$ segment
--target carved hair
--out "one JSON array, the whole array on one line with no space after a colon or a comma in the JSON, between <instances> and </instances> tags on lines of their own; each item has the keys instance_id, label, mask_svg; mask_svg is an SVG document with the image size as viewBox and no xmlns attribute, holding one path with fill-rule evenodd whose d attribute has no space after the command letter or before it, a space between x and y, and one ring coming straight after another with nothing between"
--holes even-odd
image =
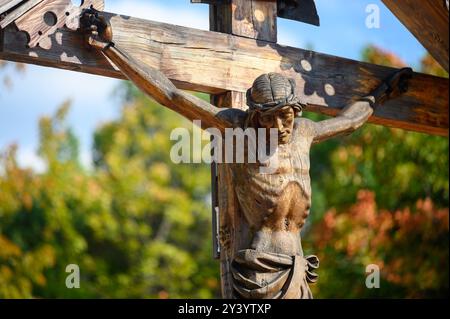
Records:
<instances>
[{"instance_id":1,"label":"carved hair","mask_svg":"<svg viewBox=\"0 0 450 319\"><path fill-rule=\"evenodd\" d=\"M296 94L294 79L288 78L278 73L269 73L267 74L263 74L257 78L255 80L251 88L247 92L247 105L249 106L247 122L247 126L252 126L248 124L255 123L256 115L260 113L272 113L286 106L291 106L295 112L295 116L301 116L304 104L300 102Z\"/></svg>"}]
</instances>

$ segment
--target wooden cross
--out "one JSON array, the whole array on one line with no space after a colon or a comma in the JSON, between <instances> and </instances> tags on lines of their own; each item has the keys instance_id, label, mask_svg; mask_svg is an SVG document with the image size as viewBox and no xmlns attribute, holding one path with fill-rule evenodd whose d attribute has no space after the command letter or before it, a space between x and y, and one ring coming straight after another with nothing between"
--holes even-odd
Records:
<instances>
[{"instance_id":1,"label":"wooden cross","mask_svg":"<svg viewBox=\"0 0 450 319\"><path fill-rule=\"evenodd\" d=\"M277 33L276 17L283 14L281 6L298 4L306 1L270 0L197 0L192 2L210 3L210 31L204 31L109 13L104 14L110 22L114 31L114 42L129 54L142 63L162 71L178 88L210 93L212 101L216 106L246 108L245 93L256 77L263 73L278 72L295 79L298 91L308 104L307 110L334 116L354 99L368 93L393 72L392 68L385 67L337 57L302 49L283 46L276 43ZM63 28L52 34L46 50L39 47L28 48L26 35L18 31L10 14L1 15L21 3L40 3L41 1L0 0L0 25L9 25L0 31L0 59L47 66L117 78L124 78L120 71L109 63L102 55L86 49L79 34ZM422 74L416 72L410 82L408 93L389 101L377 109L368 122L441 136L448 136L448 79ZM438 1L426 0L420 2L409 0L400 1L382 0L448 72L448 9ZM234 205L226 200L231 189L230 176L225 165L212 165L213 211L218 207L217 225L218 239L239 243L241 233L247 231L243 218L238 211L233 217L235 234L232 239L219 231L219 226L228 221L223 218L223 211L233 212L227 205ZM218 245L214 248L221 260L222 292L225 297L231 296L231 291L227 258ZM319 21L314 17L309 17L313 23Z\"/></svg>"},{"instance_id":2,"label":"wooden cross","mask_svg":"<svg viewBox=\"0 0 450 319\"><path fill-rule=\"evenodd\" d=\"M245 92L251 85L253 80L262 73L279 72L296 79L298 91L302 93L309 105L308 111L334 115L351 100L366 93L392 72L391 68L374 65L306 50L279 45L273 42L276 37L276 1L246 0L227 0L228 4L212 5L211 14L212 26L220 26L219 31L231 30L232 35L217 32L205 31L107 13L115 33L114 41L135 58L163 72L180 88L220 95L226 92ZM448 136L448 80L437 77L416 73L413 78L408 93L397 99L388 102L376 111L368 122L436 135ZM0 59L40 65L119 78L125 78L101 56L85 49L79 34L62 28L51 36L52 44L49 50L38 48L27 48L26 35L16 31L14 24L10 24L0 35ZM432 42L426 46L434 57L444 55L440 63L448 72L448 29L443 30L440 25L448 25L448 12L445 5L440 6L440 1L427 0L419 4L413 1L384 1L395 8L398 17L407 16L406 27L413 21L412 30L426 17L426 35L417 36L423 42ZM233 93L228 97L239 100L238 94ZM265 10L255 10L257 6L265 7ZM271 6L272 12L263 12ZM420 11L429 7L435 10ZM259 16L253 19L256 11ZM227 17L226 10L231 12Z\"/></svg>"}]
</instances>

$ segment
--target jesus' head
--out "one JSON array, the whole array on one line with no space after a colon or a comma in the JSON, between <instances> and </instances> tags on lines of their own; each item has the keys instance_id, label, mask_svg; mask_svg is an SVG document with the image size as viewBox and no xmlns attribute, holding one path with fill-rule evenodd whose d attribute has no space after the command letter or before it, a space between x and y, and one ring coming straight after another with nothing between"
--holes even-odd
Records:
<instances>
[{"instance_id":1,"label":"jesus' head","mask_svg":"<svg viewBox=\"0 0 450 319\"><path fill-rule=\"evenodd\" d=\"M256 78L252 86L247 93L247 103L249 107L248 116L248 123L255 127L259 127L269 129L275 128L278 132L278 144L285 144L289 142L294 126L294 118L301 115L303 105L299 102L295 92L295 82L278 73L267 73Z\"/></svg>"}]
</instances>

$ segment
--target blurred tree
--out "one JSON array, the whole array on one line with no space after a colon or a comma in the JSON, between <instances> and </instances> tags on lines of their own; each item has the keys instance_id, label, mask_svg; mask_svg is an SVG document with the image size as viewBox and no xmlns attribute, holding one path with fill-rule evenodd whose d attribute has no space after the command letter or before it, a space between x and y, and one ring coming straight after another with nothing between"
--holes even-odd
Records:
<instances>
[{"instance_id":1,"label":"blurred tree","mask_svg":"<svg viewBox=\"0 0 450 319\"><path fill-rule=\"evenodd\" d=\"M95 134L94 158L98 179L103 187L111 197L110 212L115 219L109 230L103 216L98 216L97 222L100 227L94 234L98 240L116 242L125 256L122 275L125 279L130 271L138 275L128 279L128 288L120 293L122 297L132 296L141 297L205 297L218 296L218 263L212 260L209 199L210 185L209 167L204 164L174 164L170 158L170 151L173 144L169 139L172 129L180 127L190 128L192 124L177 114L159 106L154 102L145 97L130 84L126 84L121 91L126 104L120 119L102 126ZM114 255L108 264L115 264Z\"/></svg>"},{"instance_id":2,"label":"blurred tree","mask_svg":"<svg viewBox=\"0 0 450 319\"><path fill-rule=\"evenodd\" d=\"M314 226L313 234L314 248L318 250L322 262L321 277L315 293L322 298L350 298L373 297L396 298L422 298L443 297L448 295L449 243L449 208L438 209L430 199L418 200L416 205L393 211L379 209L376 204L374 192L362 190L357 193L357 202L348 209L342 211L330 210L325 214L322 222ZM365 285L366 275L366 267L372 264L377 265L381 273L380 289L367 289Z\"/></svg>"},{"instance_id":3,"label":"blurred tree","mask_svg":"<svg viewBox=\"0 0 450 319\"><path fill-rule=\"evenodd\" d=\"M397 297L432 297L448 295L448 204L449 198L448 139L368 124L350 136L315 146L312 152L312 164L323 160L327 163L312 171L314 186L312 227L305 229L311 233L310 243L312 251L316 248L322 258L319 284L314 287L317 297L366 297L370 296ZM363 59L368 62L400 67L405 64L393 54L372 46L363 50ZM381 289L368 290L365 286L365 266L372 263L377 264L381 267L382 279ZM420 71L440 75L445 74L431 58L425 57Z\"/></svg>"},{"instance_id":4,"label":"blurred tree","mask_svg":"<svg viewBox=\"0 0 450 319\"><path fill-rule=\"evenodd\" d=\"M78 141L64 122L70 103L65 103L52 118L43 118L40 122L40 142L39 153L47 165L47 171L41 175L19 168L15 159L15 146L2 155L0 166L3 170L0 179L0 298L43 297L47 298L74 297L170 298L185 297L211 298L219 295L218 263L212 260L209 199L209 167L202 164L173 165L169 156L172 143L169 138L171 130L176 127L192 125L176 114L160 107L140 94L129 95L119 120L103 125L95 134L95 168L91 171L84 170L78 162ZM81 272L81 288L69 290L65 286L67 264L79 264Z\"/></svg>"},{"instance_id":5,"label":"blurred tree","mask_svg":"<svg viewBox=\"0 0 450 319\"><path fill-rule=\"evenodd\" d=\"M406 66L406 63L393 53L373 45L370 45L362 49L362 57L364 61L375 64L393 67L401 68Z\"/></svg>"},{"instance_id":6,"label":"blurred tree","mask_svg":"<svg viewBox=\"0 0 450 319\"><path fill-rule=\"evenodd\" d=\"M25 71L25 64L21 63L17 63L9 62L2 60L0 60L0 74L2 81L2 85L0 86L3 86L8 89L12 87L13 84L10 72L12 68L13 72L20 73L24 73ZM1 94L1 89L0 92Z\"/></svg>"}]
</instances>

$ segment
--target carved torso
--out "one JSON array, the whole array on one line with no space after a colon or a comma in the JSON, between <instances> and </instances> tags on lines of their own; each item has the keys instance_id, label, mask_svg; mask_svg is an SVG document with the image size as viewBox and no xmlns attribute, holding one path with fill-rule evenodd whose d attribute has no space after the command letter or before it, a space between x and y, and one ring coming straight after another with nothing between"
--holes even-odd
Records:
<instances>
[{"instance_id":1,"label":"carved torso","mask_svg":"<svg viewBox=\"0 0 450 319\"><path fill-rule=\"evenodd\" d=\"M309 171L310 166L309 155L311 140L303 127L304 121L299 120L296 124L289 143L280 145L270 159L278 158L276 169L267 173L261 170L261 163L251 163L231 164L231 171L233 176L235 191L241 211L244 215L254 235L252 245L253 249L291 254L301 254L300 240L298 235L308 215L311 204L311 191Z\"/></svg>"}]
</instances>

